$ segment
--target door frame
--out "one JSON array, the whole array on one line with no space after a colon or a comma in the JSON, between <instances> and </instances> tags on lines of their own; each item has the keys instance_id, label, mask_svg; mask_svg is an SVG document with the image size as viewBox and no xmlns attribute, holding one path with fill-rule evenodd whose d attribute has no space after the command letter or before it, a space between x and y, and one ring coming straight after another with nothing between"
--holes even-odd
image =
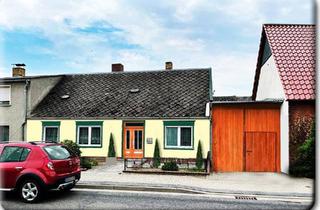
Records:
<instances>
[{"instance_id":1,"label":"door frame","mask_svg":"<svg viewBox=\"0 0 320 210\"><path fill-rule=\"evenodd\" d=\"M145 133L145 120L123 120L122 123L122 128L121 137L122 139L121 144L122 142L121 149L122 158L125 159L125 154L124 152L126 143L125 142L126 139L125 134L125 128L127 127L126 124L129 123L139 123L142 125L140 126L127 126L130 127L138 127L142 128L143 132L142 145L143 155L142 153L142 158L145 158L145 138L146 140Z\"/></svg>"}]
</instances>

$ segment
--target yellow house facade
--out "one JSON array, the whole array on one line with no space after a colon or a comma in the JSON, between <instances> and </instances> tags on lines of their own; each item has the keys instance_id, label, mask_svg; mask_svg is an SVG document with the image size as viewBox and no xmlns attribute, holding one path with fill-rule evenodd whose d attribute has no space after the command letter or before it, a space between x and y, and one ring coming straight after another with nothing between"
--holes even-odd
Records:
<instances>
[{"instance_id":1,"label":"yellow house facade","mask_svg":"<svg viewBox=\"0 0 320 210\"><path fill-rule=\"evenodd\" d=\"M135 121L143 123L144 130L142 138L142 144L143 158L152 158L154 151L156 138L158 140L161 158L184 158L195 159L197 151L198 143L200 140L204 157L205 158L208 151L210 151L210 119L183 120L179 119L176 120L172 119L168 120L150 119L151 120ZM82 156L89 157L95 157L106 158L108 154L108 149L110 141L110 135L113 134L114 146L116 153L116 157L123 158L124 156L126 142L124 142L126 137L124 133L125 126L125 122L132 122L132 120L114 120L109 120L27 120L27 141L37 141L44 140L45 130L48 127L57 127L58 131L58 137L59 141L67 140L71 140L79 144L79 129L77 129L77 123L85 123L97 126L97 125L101 126L101 143L97 145L84 145L80 146L82 152ZM186 147L168 147L167 140L165 135L168 122L175 123L178 129L180 123L191 123L190 129L192 134L191 141L191 145Z\"/></svg>"}]
</instances>

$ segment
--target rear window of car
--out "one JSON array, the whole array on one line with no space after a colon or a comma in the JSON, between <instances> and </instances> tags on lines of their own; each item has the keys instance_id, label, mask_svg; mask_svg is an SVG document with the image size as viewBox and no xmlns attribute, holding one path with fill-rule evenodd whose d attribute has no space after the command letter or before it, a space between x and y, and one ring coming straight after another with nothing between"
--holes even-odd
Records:
<instances>
[{"instance_id":1,"label":"rear window of car","mask_svg":"<svg viewBox=\"0 0 320 210\"><path fill-rule=\"evenodd\" d=\"M53 145L49 146L45 146L44 149L45 151L48 155L51 160L62 160L67 159L73 156L74 156L72 152L67 149L66 147L59 145Z\"/></svg>"}]
</instances>

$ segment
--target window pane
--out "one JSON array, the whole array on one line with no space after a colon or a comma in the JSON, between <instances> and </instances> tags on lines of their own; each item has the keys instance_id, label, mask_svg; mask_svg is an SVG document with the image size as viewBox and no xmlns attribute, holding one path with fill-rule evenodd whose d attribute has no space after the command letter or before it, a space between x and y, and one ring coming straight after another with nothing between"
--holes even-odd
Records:
<instances>
[{"instance_id":1,"label":"window pane","mask_svg":"<svg viewBox=\"0 0 320 210\"><path fill-rule=\"evenodd\" d=\"M177 146L177 128L167 127L166 128L166 145L169 146Z\"/></svg>"},{"instance_id":2,"label":"window pane","mask_svg":"<svg viewBox=\"0 0 320 210\"><path fill-rule=\"evenodd\" d=\"M129 149L130 147L130 132L128 129L126 132L126 149Z\"/></svg>"},{"instance_id":3,"label":"window pane","mask_svg":"<svg viewBox=\"0 0 320 210\"><path fill-rule=\"evenodd\" d=\"M142 131L136 130L134 131L135 135L134 133L135 136L134 141L134 149L142 149Z\"/></svg>"},{"instance_id":4,"label":"window pane","mask_svg":"<svg viewBox=\"0 0 320 210\"><path fill-rule=\"evenodd\" d=\"M25 161L27 158L31 150L26 148L24 148L20 158L20 161Z\"/></svg>"},{"instance_id":5,"label":"window pane","mask_svg":"<svg viewBox=\"0 0 320 210\"><path fill-rule=\"evenodd\" d=\"M191 128L181 128L181 140L180 145L183 146L191 146Z\"/></svg>"},{"instance_id":6,"label":"window pane","mask_svg":"<svg viewBox=\"0 0 320 210\"><path fill-rule=\"evenodd\" d=\"M45 127L45 141L57 142L58 140L58 127Z\"/></svg>"},{"instance_id":7,"label":"window pane","mask_svg":"<svg viewBox=\"0 0 320 210\"><path fill-rule=\"evenodd\" d=\"M134 149L138 149L138 132L136 129L134 132Z\"/></svg>"},{"instance_id":8,"label":"window pane","mask_svg":"<svg viewBox=\"0 0 320 210\"><path fill-rule=\"evenodd\" d=\"M0 158L0 162L19 162L21 154L23 150L23 148L21 147L5 147Z\"/></svg>"},{"instance_id":9,"label":"window pane","mask_svg":"<svg viewBox=\"0 0 320 210\"><path fill-rule=\"evenodd\" d=\"M80 127L79 130L79 144L88 144L88 127Z\"/></svg>"},{"instance_id":10,"label":"window pane","mask_svg":"<svg viewBox=\"0 0 320 210\"><path fill-rule=\"evenodd\" d=\"M0 126L0 141L9 141L9 126Z\"/></svg>"},{"instance_id":11,"label":"window pane","mask_svg":"<svg viewBox=\"0 0 320 210\"><path fill-rule=\"evenodd\" d=\"M8 86L4 87L0 87L0 104L10 104L10 87Z\"/></svg>"},{"instance_id":12,"label":"window pane","mask_svg":"<svg viewBox=\"0 0 320 210\"><path fill-rule=\"evenodd\" d=\"M99 144L97 145L101 144L100 128L101 127L92 127L91 130L92 128L91 133L91 144Z\"/></svg>"},{"instance_id":13,"label":"window pane","mask_svg":"<svg viewBox=\"0 0 320 210\"><path fill-rule=\"evenodd\" d=\"M138 148L141 149L142 149L142 140L143 142L142 138L143 140L142 131L138 131L139 137L138 143L139 141L138 145Z\"/></svg>"},{"instance_id":14,"label":"window pane","mask_svg":"<svg viewBox=\"0 0 320 210\"><path fill-rule=\"evenodd\" d=\"M48 146L44 147L44 149L49 156L51 160L62 160L70 158L72 155L68 150L68 149L63 146L59 145L55 145L53 146Z\"/></svg>"}]
</instances>

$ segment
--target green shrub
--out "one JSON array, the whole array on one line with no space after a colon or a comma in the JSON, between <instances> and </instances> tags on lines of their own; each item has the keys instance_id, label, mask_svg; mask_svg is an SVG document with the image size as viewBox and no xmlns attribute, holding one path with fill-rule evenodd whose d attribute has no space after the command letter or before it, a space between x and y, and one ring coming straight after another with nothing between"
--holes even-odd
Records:
<instances>
[{"instance_id":1,"label":"green shrub","mask_svg":"<svg viewBox=\"0 0 320 210\"><path fill-rule=\"evenodd\" d=\"M203 165L203 161L202 148L200 140L199 140L197 152L196 157L196 165L197 169L202 169Z\"/></svg>"},{"instance_id":2,"label":"green shrub","mask_svg":"<svg viewBox=\"0 0 320 210\"><path fill-rule=\"evenodd\" d=\"M305 177L314 178L315 176L315 123L313 123L311 133L308 138L298 149L298 156L297 158L290 167L290 171L289 171L291 175L299 177Z\"/></svg>"},{"instance_id":3,"label":"green shrub","mask_svg":"<svg viewBox=\"0 0 320 210\"><path fill-rule=\"evenodd\" d=\"M98 165L98 161L94 159L91 159L89 160L92 166L97 166Z\"/></svg>"},{"instance_id":4,"label":"green shrub","mask_svg":"<svg viewBox=\"0 0 320 210\"><path fill-rule=\"evenodd\" d=\"M76 142L69 140L65 140L61 142L63 144L69 149L73 152L78 156L80 157L81 155L81 151L79 146Z\"/></svg>"},{"instance_id":5,"label":"green shrub","mask_svg":"<svg viewBox=\"0 0 320 210\"><path fill-rule=\"evenodd\" d=\"M160 165L160 154L158 142L158 139L156 139L154 151L153 158L153 166L154 168L158 168Z\"/></svg>"},{"instance_id":6,"label":"green shrub","mask_svg":"<svg viewBox=\"0 0 320 210\"><path fill-rule=\"evenodd\" d=\"M179 169L177 163L175 161L172 161L164 163L163 167L162 165L162 170L169 171L178 171Z\"/></svg>"},{"instance_id":7,"label":"green shrub","mask_svg":"<svg viewBox=\"0 0 320 210\"><path fill-rule=\"evenodd\" d=\"M110 135L109 147L108 150L108 157L115 157L116 155L114 145L114 141L112 133Z\"/></svg>"},{"instance_id":8,"label":"green shrub","mask_svg":"<svg viewBox=\"0 0 320 210\"><path fill-rule=\"evenodd\" d=\"M188 171L197 172L203 172L206 170L202 169L198 169L197 167L192 167L194 168L187 169Z\"/></svg>"},{"instance_id":9,"label":"green shrub","mask_svg":"<svg viewBox=\"0 0 320 210\"><path fill-rule=\"evenodd\" d=\"M90 169L93 167L91 166L96 166L98 165L98 161L94 159L92 159L85 157L81 157L80 162L81 167L84 168Z\"/></svg>"},{"instance_id":10,"label":"green shrub","mask_svg":"<svg viewBox=\"0 0 320 210\"><path fill-rule=\"evenodd\" d=\"M290 142L289 148L290 154L289 152L290 162L290 166L296 161L299 155L299 148L306 140L310 136L314 119L309 115L299 115L292 119L292 123L290 123L290 129L289 127L290 133L290 138L289 136Z\"/></svg>"},{"instance_id":11,"label":"green shrub","mask_svg":"<svg viewBox=\"0 0 320 210\"><path fill-rule=\"evenodd\" d=\"M82 168L91 169L92 167L92 165L90 159L83 157L81 157L80 162L80 164Z\"/></svg>"}]
</instances>

